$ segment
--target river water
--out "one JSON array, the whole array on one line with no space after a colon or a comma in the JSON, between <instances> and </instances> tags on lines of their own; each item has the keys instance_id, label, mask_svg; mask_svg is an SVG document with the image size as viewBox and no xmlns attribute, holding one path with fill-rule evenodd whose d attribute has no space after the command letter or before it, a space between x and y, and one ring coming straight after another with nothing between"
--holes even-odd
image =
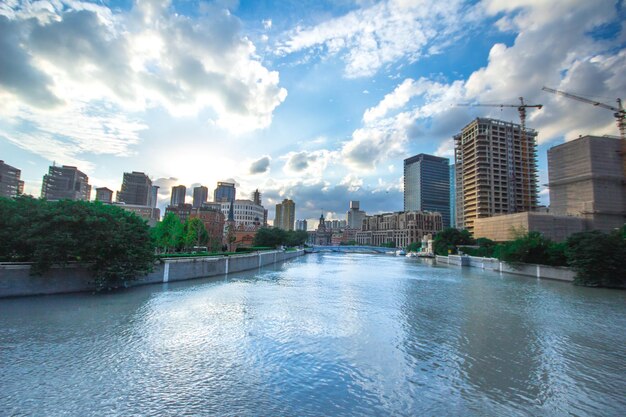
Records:
<instances>
[{"instance_id":1,"label":"river water","mask_svg":"<svg viewBox=\"0 0 626 417\"><path fill-rule=\"evenodd\" d=\"M574 415L626 416L626 291L580 288L567 283L544 281L469 268L433 267L414 259L369 255L314 254L255 271L218 278L140 287L105 295L80 294L0 300L0 415L69 416L139 415L293 416L402 415L524 416Z\"/></svg>"}]
</instances>

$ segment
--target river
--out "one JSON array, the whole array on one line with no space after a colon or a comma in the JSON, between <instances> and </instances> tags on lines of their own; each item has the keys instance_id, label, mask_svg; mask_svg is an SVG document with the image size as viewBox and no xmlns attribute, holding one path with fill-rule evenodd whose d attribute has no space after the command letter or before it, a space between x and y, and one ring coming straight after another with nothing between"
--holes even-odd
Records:
<instances>
[{"instance_id":1,"label":"river","mask_svg":"<svg viewBox=\"0 0 626 417\"><path fill-rule=\"evenodd\" d=\"M278 265L224 277L133 288L106 295L74 294L0 300L0 415L67 416L137 415L296 416L396 415L531 416L622 416L626 415L626 291L583 288L568 284L475 269L429 265L418 260L381 255L335 254L312 254Z\"/></svg>"}]
</instances>

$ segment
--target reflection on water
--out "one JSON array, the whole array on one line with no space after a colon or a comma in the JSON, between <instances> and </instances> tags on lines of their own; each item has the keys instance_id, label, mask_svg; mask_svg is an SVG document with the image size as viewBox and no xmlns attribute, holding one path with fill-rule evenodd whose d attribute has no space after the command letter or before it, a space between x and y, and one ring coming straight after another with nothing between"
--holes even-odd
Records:
<instances>
[{"instance_id":1,"label":"reflection on water","mask_svg":"<svg viewBox=\"0 0 626 417\"><path fill-rule=\"evenodd\" d=\"M626 415L626 292L581 288L566 284L469 269L435 267L409 259L386 256L317 254L283 264L220 279L210 279L139 288L104 296L72 295L0 300L0 415L491 415Z\"/></svg>"}]
</instances>

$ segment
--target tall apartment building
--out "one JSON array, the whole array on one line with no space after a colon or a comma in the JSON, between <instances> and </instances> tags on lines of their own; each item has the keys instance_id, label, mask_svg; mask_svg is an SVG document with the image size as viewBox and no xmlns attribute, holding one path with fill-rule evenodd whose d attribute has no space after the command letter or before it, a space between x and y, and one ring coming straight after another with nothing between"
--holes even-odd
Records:
<instances>
[{"instance_id":1,"label":"tall apartment building","mask_svg":"<svg viewBox=\"0 0 626 417\"><path fill-rule=\"evenodd\" d=\"M217 187L214 191L214 202L227 202L232 201L236 199L236 189L234 183L221 182L217 182Z\"/></svg>"},{"instance_id":2,"label":"tall apartment building","mask_svg":"<svg viewBox=\"0 0 626 417\"><path fill-rule=\"evenodd\" d=\"M194 187L193 192L193 200L192 207L195 208L200 208L203 204L207 202L208 198L208 188L204 186L200 186L198 187Z\"/></svg>"},{"instance_id":3,"label":"tall apartment building","mask_svg":"<svg viewBox=\"0 0 626 417\"><path fill-rule=\"evenodd\" d=\"M449 178L449 159L425 154L419 154L410 158L404 159L404 211L417 211L438 212L442 215L444 227L449 227L450 223Z\"/></svg>"},{"instance_id":4,"label":"tall apartment building","mask_svg":"<svg viewBox=\"0 0 626 417\"><path fill-rule=\"evenodd\" d=\"M587 229L610 231L623 225L626 221L626 179L624 175L624 157L621 146L621 139L612 137L585 136L553 147L548 150L550 212L556 215L578 216L585 219Z\"/></svg>"},{"instance_id":5,"label":"tall apartment building","mask_svg":"<svg viewBox=\"0 0 626 417\"><path fill-rule=\"evenodd\" d=\"M398 247L405 247L412 243L420 242L425 235L429 234L433 234L442 230L443 226L441 213L435 212L429 212L410 211L404 212L387 213L369 216L365 217L362 230L355 233L355 239L358 244L378 246L389 243L393 243Z\"/></svg>"},{"instance_id":6,"label":"tall apartment building","mask_svg":"<svg viewBox=\"0 0 626 417\"><path fill-rule=\"evenodd\" d=\"M133 171L129 173L125 172L123 175L123 180L121 188L117 193L116 198L116 202L133 205L144 206L149 206L152 198L152 182L148 176L142 172Z\"/></svg>"},{"instance_id":7,"label":"tall apartment building","mask_svg":"<svg viewBox=\"0 0 626 417\"><path fill-rule=\"evenodd\" d=\"M4 161L0 160L0 197L16 197L23 193L24 186L24 182L20 179L21 175L21 170L4 163Z\"/></svg>"},{"instance_id":8,"label":"tall apartment building","mask_svg":"<svg viewBox=\"0 0 626 417\"><path fill-rule=\"evenodd\" d=\"M457 227L473 231L475 219L519 212L532 211L537 207L537 190L536 131L529 129L522 133L520 125L488 118L477 118L462 129L461 133L455 136L456 194L456 215Z\"/></svg>"},{"instance_id":9,"label":"tall apartment building","mask_svg":"<svg viewBox=\"0 0 626 417\"><path fill-rule=\"evenodd\" d=\"M284 199L283 202L276 205L276 211L274 223L274 227L280 228L284 230L294 230L295 216L295 204L292 200L288 199Z\"/></svg>"},{"instance_id":10,"label":"tall apartment building","mask_svg":"<svg viewBox=\"0 0 626 417\"><path fill-rule=\"evenodd\" d=\"M89 180L87 175L77 169L76 167L63 165L59 167L54 165L49 167L48 174L44 175L41 194L42 198L52 201L64 199L90 201L91 187L88 182Z\"/></svg>"},{"instance_id":11,"label":"tall apartment building","mask_svg":"<svg viewBox=\"0 0 626 417\"><path fill-rule=\"evenodd\" d=\"M186 187L183 185L180 185L172 187L171 192L170 206L177 206L185 204L186 192Z\"/></svg>"},{"instance_id":12,"label":"tall apartment building","mask_svg":"<svg viewBox=\"0 0 626 417\"><path fill-rule=\"evenodd\" d=\"M111 190L106 187L98 187L100 188L96 188L96 198L95 196L96 201L99 201L105 203L112 203L113 199L113 190Z\"/></svg>"},{"instance_id":13,"label":"tall apartment building","mask_svg":"<svg viewBox=\"0 0 626 417\"><path fill-rule=\"evenodd\" d=\"M360 210L360 201L350 201L349 211L347 213L347 228L351 229L360 230L362 226L363 221L366 216L366 212Z\"/></svg>"},{"instance_id":14,"label":"tall apartment building","mask_svg":"<svg viewBox=\"0 0 626 417\"><path fill-rule=\"evenodd\" d=\"M300 231L307 231L308 229L308 224L306 219L302 219L304 220L296 220L295 226L295 230Z\"/></svg>"},{"instance_id":15,"label":"tall apartment building","mask_svg":"<svg viewBox=\"0 0 626 417\"><path fill-rule=\"evenodd\" d=\"M451 163L450 168L450 192L449 196L450 200L450 227L454 228L458 227L456 225L456 182L455 165Z\"/></svg>"}]
</instances>

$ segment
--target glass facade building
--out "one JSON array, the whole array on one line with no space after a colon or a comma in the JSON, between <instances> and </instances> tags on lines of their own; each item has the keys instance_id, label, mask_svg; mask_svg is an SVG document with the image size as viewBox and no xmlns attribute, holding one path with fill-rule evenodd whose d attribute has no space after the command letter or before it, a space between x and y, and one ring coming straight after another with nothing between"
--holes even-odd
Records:
<instances>
[{"instance_id":1,"label":"glass facade building","mask_svg":"<svg viewBox=\"0 0 626 417\"><path fill-rule=\"evenodd\" d=\"M456 184L455 169L455 165L451 163L450 168L450 227L456 228Z\"/></svg>"},{"instance_id":2,"label":"glass facade building","mask_svg":"<svg viewBox=\"0 0 626 417\"><path fill-rule=\"evenodd\" d=\"M233 183L222 182L218 182L217 187L214 191L214 202L228 202L236 200L236 191L235 184Z\"/></svg>"},{"instance_id":3,"label":"glass facade building","mask_svg":"<svg viewBox=\"0 0 626 417\"><path fill-rule=\"evenodd\" d=\"M450 177L449 159L425 154L419 154L410 158L404 160L404 211L438 212L442 215L443 227L450 227Z\"/></svg>"}]
</instances>

